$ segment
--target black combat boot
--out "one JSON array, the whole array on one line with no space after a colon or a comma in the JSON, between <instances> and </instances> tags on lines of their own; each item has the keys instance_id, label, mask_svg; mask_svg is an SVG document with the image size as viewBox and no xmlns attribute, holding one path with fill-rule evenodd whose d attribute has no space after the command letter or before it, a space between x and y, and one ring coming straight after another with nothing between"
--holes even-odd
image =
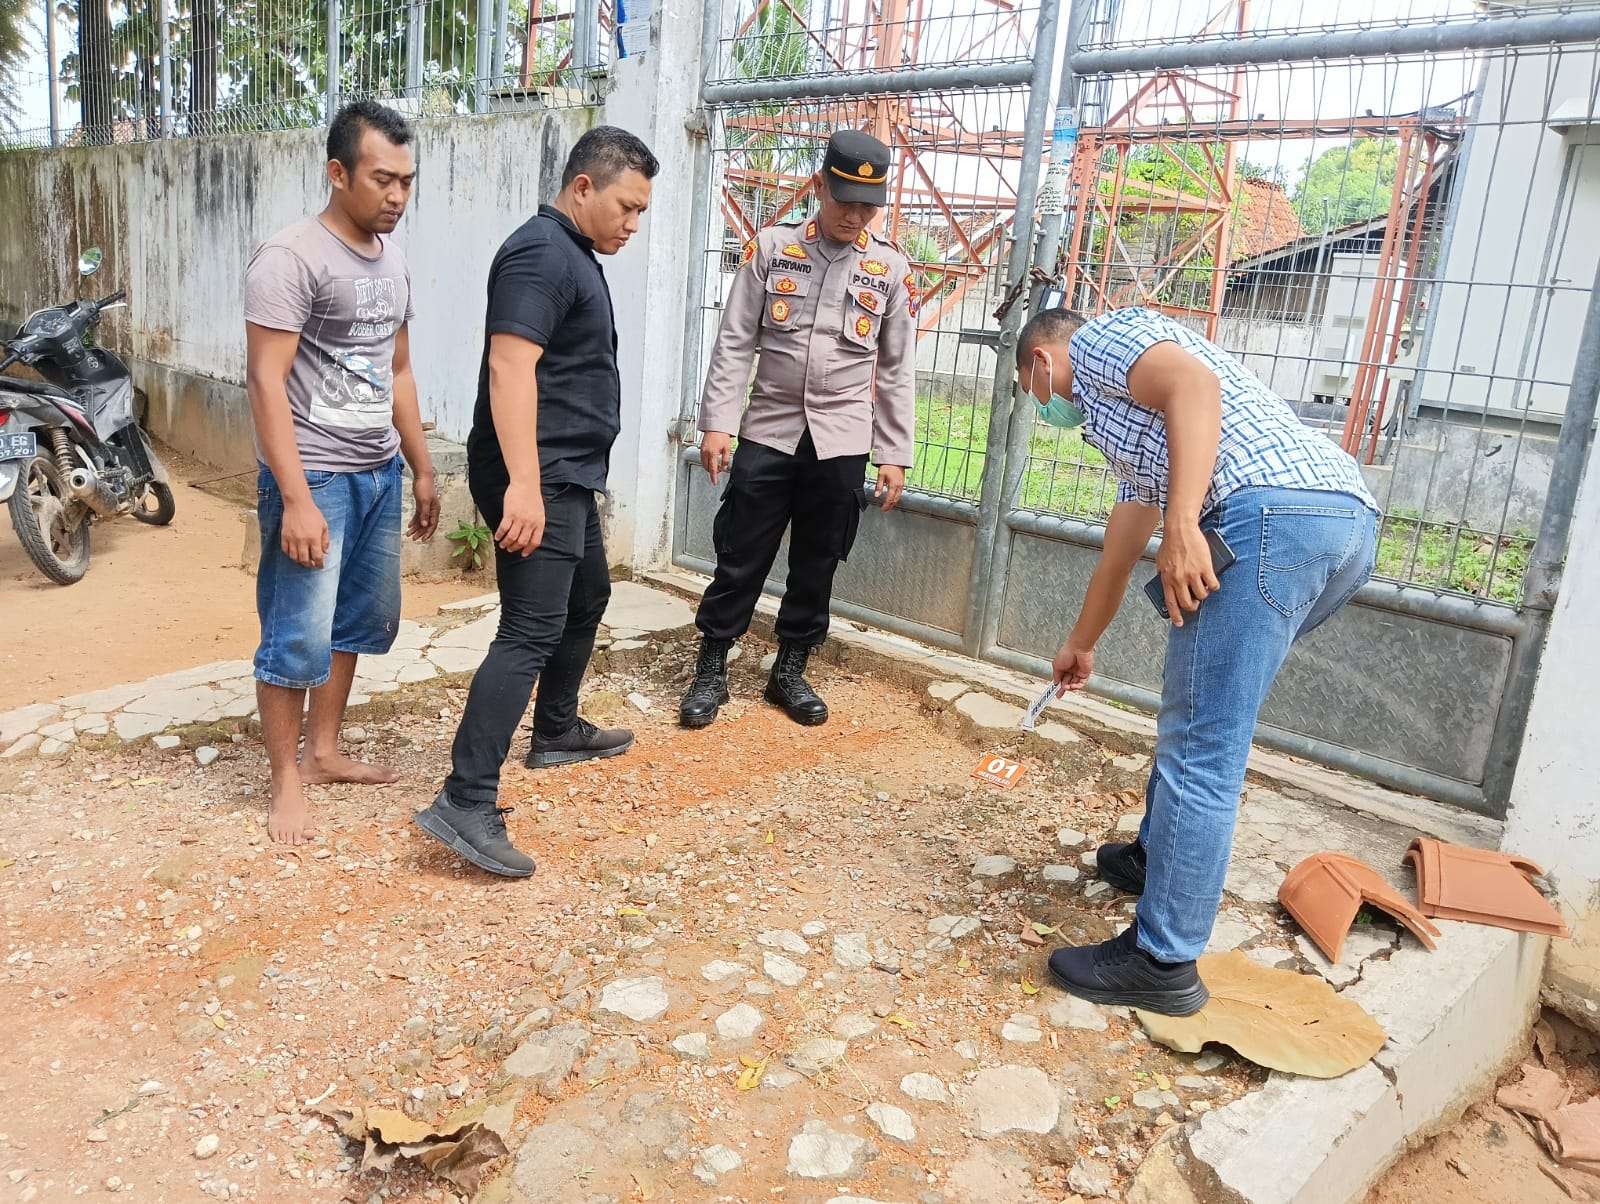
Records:
<instances>
[{"instance_id":1,"label":"black combat boot","mask_svg":"<svg viewBox=\"0 0 1600 1204\"><path fill-rule=\"evenodd\" d=\"M808 646L789 641L782 641L764 695L766 700L782 708L791 719L803 725L812 726L825 723L828 718L828 707L803 676L811 650Z\"/></svg>"},{"instance_id":2,"label":"black combat boot","mask_svg":"<svg viewBox=\"0 0 1600 1204\"><path fill-rule=\"evenodd\" d=\"M714 721L721 706L729 701L727 659L732 644L730 640L703 638L700 649L694 677L680 703L680 724L687 728L703 728Z\"/></svg>"}]
</instances>

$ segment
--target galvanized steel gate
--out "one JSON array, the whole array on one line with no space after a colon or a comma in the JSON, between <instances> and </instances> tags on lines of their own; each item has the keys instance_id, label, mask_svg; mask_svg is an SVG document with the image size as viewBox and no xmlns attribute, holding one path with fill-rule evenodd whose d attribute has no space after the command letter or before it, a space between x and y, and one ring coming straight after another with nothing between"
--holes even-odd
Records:
<instances>
[{"instance_id":1,"label":"galvanized steel gate","mask_svg":"<svg viewBox=\"0 0 1600 1204\"><path fill-rule=\"evenodd\" d=\"M1058 0L984 16L933 0L709 0L705 22L707 142L697 165L693 237L703 249L688 294L673 562L709 573L715 494L691 446L701 373L739 246L754 228L796 212L827 129L844 123L871 129L895 145L901 172L888 222L923 272L917 466L900 511L868 514L834 591L837 613L1029 672L1042 672L1071 622L1099 549L1111 488L1094 454L1039 425L1011 382L1015 333L1028 307L1063 299L1082 308L1141 302L1195 322L1275 384L1311 423L1344 424L1344 442L1368 463L1385 516L1386 563L1349 608L1295 650L1262 714L1262 743L1487 814L1503 813L1590 439L1600 381L1600 265L1567 230L1585 225L1571 180L1600 182L1600 138L1600 11L1431 20L1425 26L1335 11L1308 31L1252 24L1249 0L1153 7L1133 37L1120 0L1073 0L1062 39ZM1281 207L1248 158L1277 146L1280 178L1292 139L1377 140L1376 205L1360 199L1359 153L1350 149L1320 228L1273 247L1247 242ZM1128 603L1101 642L1096 689L1147 708L1157 702L1165 629L1138 597L1139 573ZM1483 230L1501 224L1495 197L1530 145L1534 180L1543 155L1566 154L1550 213L1520 185L1529 255L1486 269ZM1388 87L1386 111L1332 120L1321 96L1312 121L1257 110L1298 69L1363 101L1375 72ZM1517 361L1469 348L1474 311L1488 295L1510 329L1521 304L1529 311ZM1478 79L1453 105L1430 105L1444 63ZM1516 115L1517 72L1547 80L1530 117ZM1327 210L1365 206L1389 219L1333 225ZM1565 404L1550 420L1527 400L1540 390ZM1332 328L1346 329L1343 354L1315 342ZM1563 328L1582 332L1578 347L1543 345ZM989 193L968 164L996 161ZM1581 281L1547 274L1579 260ZM781 555L769 587L780 592L787 565ZM1022 298L994 322L996 301ZM1451 328L1427 318L1456 308ZM1448 360L1428 352L1455 337ZM1332 300L1350 287L1349 316ZM1398 93L1423 100L1403 114ZM1404 156L1384 173L1391 144ZM1523 400L1499 406L1497 389Z\"/></svg>"}]
</instances>

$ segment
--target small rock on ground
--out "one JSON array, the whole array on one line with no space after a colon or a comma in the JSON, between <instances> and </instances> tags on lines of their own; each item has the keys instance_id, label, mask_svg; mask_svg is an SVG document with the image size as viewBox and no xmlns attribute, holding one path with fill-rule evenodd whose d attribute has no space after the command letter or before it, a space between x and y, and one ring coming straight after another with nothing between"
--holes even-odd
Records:
<instances>
[{"instance_id":1,"label":"small rock on ground","mask_svg":"<svg viewBox=\"0 0 1600 1204\"><path fill-rule=\"evenodd\" d=\"M807 974L805 969L786 957L775 953L769 953L764 956L763 963L764 973L775 981L786 987L797 987L805 981Z\"/></svg>"},{"instance_id":2,"label":"small rock on ground","mask_svg":"<svg viewBox=\"0 0 1600 1204\"><path fill-rule=\"evenodd\" d=\"M669 1042L671 1049L680 1057L694 1061L708 1060L710 1055L709 1038L705 1033L686 1033Z\"/></svg>"},{"instance_id":3,"label":"small rock on ground","mask_svg":"<svg viewBox=\"0 0 1600 1204\"><path fill-rule=\"evenodd\" d=\"M809 1121L790 1141L787 1172L799 1178L817 1180L852 1178L861 1174L870 1155L870 1147L864 1138L832 1129L822 1120Z\"/></svg>"},{"instance_id":4,"label":"small rock on ground","mask_svg":"<svg viewBox=\"0 0 1600 1204\"><path fill-rule=\"evenodd\" d=\"M1068 1185L1071 1190L1089 1198L1106 1198L1112 1189L1112 1177L1109 1167L1104 1163L1088 1158L1080 1158L1071 1169L1068 1176Z\"/></svg>"},{"instance_id":5,"label":"small rock on ground","mask_svg":"<svg viewBox=\"0 0 1600 1204\"><path fill-rule=\"evenodd\" d=\"M1041 1134L1051 1133L1060 1117L1060 1097L1043 1071L1035 1067L1010 1065L980 1071L963 1095L963 1108L978 1135L985 1138L997 1137L1013 1131Z\"/></svg>"},{"instance_id":6,"label":"small rock on ground","mask_svg":"<svg viewBox=\"0 0 1600 1204\"><path fill-rule=\"evenodd\" d=\"M868 946L867 936L863 932L837 935L833 941L833 956L836 963L844 969L866 969L872 965L873 958Z\"/></svg>"},{"instance_id":7,"label":"small rock on ground","mask_svg":"<svg viewBox=\"0 0 1600 1204\"><path fill-rule=\"evenodd\" d=\"M868 1116L884 1136L903 1143L910 1143L916 1141L916 1131L910 1115L902 1109L892 1104L878 1102L870 1105L866 1110Z\"/></svg>"},{"instance_id":8,"label":"small rock on ground","mask_svg":"<svg viewBox=\"0 0 1600 1204\"><path fill-rule=\"evenodd\" d=\"M981 926L981 921L975 916L944 915L928 920L927 930L931 935L945 937L951 940L958 940L977 932Z\"/></svg>"},{"instance_id":9,"label":"small rock on ground","mask_svg":"<svg viewBox=\"0 0 1600 1204\"><path fill-rule=\"evenodd\" d=\"M1095 1004L1070 995L1063 995L1052 1001L1047 1011L1047 1019L1052 1026L1059 1028L1069 1028L1087 1031L1104 1032L1109 1027L1105 1013Z\"/></svg>"},{"instance_id":10,"label":"small rock on ground","mask_svg":"<svg viewBox=\"0 0 1600 1204\"><path fill-rule=\"evenodd\" d=\"M600 1012L620 1015L639 1023L648 1023L659 1019L668 1009L668 1000L664 981L658 977L619 979L607 984L596 1007Z\"/></svg>"},{"instance_id":11,"label":"small rock on ground","mask_svg":"<svg viewBox=\"0 0 1600 1204\"><path fill-rule=\"evenodd\" d=\"M703 1150L693 1165L693 1175L702 1182L709 1184L715 1183L720 1177L738 1170L743 1164L743 1159L735 1150L723 1145L715 1145Z\"/></svg>"},{"instance_id":12,"label":"small rock on ground","mask_svg":"<svg viewBox=\"0 0 1600 1204\"><path fill-rule=\"evenodd\" d=\"M1017 863L1013 858L1003 855L992 855L981 858L974 866L972 875L975 879L986 880L1003 878L1017 872Z\"/></svg>"},{"instance_id":13,"label":"small rock on ground","mask_svg":"<svg viewBox=\"0 0 1600 1204\"><path fill-rule=\"evenodd\" d=\"M740 1003L718 1017L715 1022L718 1035L727 1040L744 1040L753 1036L762 1026L763 1018L760 1012L746 1003Z\"/></svg>"},{"instance_id":14,"label":"small rock on ground","mask_svg":"<svg viewBox=\"0 0 1600 1204\"><path fill-rule=\"evenodd\" d=\"M843 1041L831 1038L819 1037L807 1040L798 1046L786 1059L788 1065L794 1070L807 1077L812 1077L830 1068L844 1059L847 1053L847 1044Z\"/></svg>"},{"instance_id":15,"label":"small rock on ground","mask_svg":"<svg viewBox=\"0 0 1600 1204\"><path fill-rule=\"evenodd\" d=\"M798 956L807 956L811 951L809 944L796 932L785 930L769 930L758 934L757 943L763 947Z\"/></svg>"},{"instance_id":16,"label":"small rock on ground","mask_svg":"<svg viewBox=\"0 0 1600 1204\"><path fill-rule=\"evenodd\" d=\"M931 1074L922 1072L914 1072L903 1077L900 1084L901 1091L910 1098L925 1102L942 1103L949 1103L951 1098L948 1089L943 1081Z\"/></svg>"},{"instance_id":17,"label":"small rock on ground","mask_svg":"<svg viewBox=\"0 0 1600 1204\"><path fill-rule=\"evenodd\" d=\"M1002 1024L1000 1032L1002 1040L1015 1043L1037 1043L1043 1038L1038 1018L1030 1014L1020 1013L1013 1015Z\"/></svg>"}]
</instances>

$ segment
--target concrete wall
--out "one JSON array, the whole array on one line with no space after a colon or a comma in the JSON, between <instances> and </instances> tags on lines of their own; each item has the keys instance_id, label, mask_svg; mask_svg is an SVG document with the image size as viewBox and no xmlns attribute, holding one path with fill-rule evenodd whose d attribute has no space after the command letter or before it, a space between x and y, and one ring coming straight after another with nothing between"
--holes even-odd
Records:
<instances>
[{"instance_id":1,"label":"concrete wall","mask_svg":"<svg viewBox=\"0 0 1600 1204\"><path fill-rule=\"evenodd\" d=\"M487 268L503 239L555 193L567 152L585 129L605 119L641 134L664 164L644 227L625 252L606 265L615 303L623 384L623 429L615 449L607 521L611 558L640 568L665 562L669 490L675 464L665 442L676 409L684 279L692 141L684 126L698 79L699 0L677 0L657 12L651 49L613 67L613 93L604 109L526 110L419 124L419 177L412 205L397 235L410 260L417 313L411 336L423 414L445 438L464 440L470 428L480 362ZM146 422L160 439L226 470L253 467L240 297L244 267L257 241L325 204L323 129L200 140L175 140L105 148L9 153L0 157L0 210L8 214L7 236L0 243L0 318L11 320L76 292L75 262L82 246L100 245L107 259L88 290L128 289L131 307L108 316L101 337L127 356L150 403Z\"/></svg>"},{"instance_id":2,"label":"concrete wall","mask_svg":"<svg viewBox=\"0 0 1600 1204\"><path fill-rule=\"evenodd\" d=\"M0 245L0 294L8 310L24 312L74 294L77 251L91 243L105 249L106 261L90 290L128 289L131 306L110 316L103 328L107 341L143 364L141 384L151 393L157 435L224 467L247 467L253 460L242 391L245 363L240 300L244 267L256 242L326 203L322 130L300 130L203 140L177 140L103 148L11 153L0 157L0 207L13 221ZM592 119L589 110L531 112L421 123L417 148L420 168L415 199L396 236L408 253L415 292L414 355L424 414L447 437L463 439L469 429L481 348L484 280L492 254L506 235L556 189L566 151Z\"/></svg>"},{"instance_id":3,"label":"concrete wall","mask_svg":"<svg viewBox=\"0 0 1600 1204\"><path fill-rule=\"evenodd\" d=\"M1596 739L1596 682L1600 680L1600 613L1594 602L1600 595L1600 441L1595 441L1576 506L1560 594L1552 618L1509 805L1503 846L1541 862L1569 906L1580 912L1600 904L1600 788L1600 739Z\"/></svg>"}]
</instances>

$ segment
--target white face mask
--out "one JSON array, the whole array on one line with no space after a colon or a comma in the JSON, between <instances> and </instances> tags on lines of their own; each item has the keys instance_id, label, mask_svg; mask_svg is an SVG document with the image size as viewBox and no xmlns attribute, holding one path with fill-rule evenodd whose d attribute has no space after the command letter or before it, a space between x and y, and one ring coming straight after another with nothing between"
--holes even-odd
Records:
<instances>
[{"instance_id":1,"label":"white face mask","mask_svg":"<svg viewBox=\"0 0 1600 1204\"><path fill-rule=\"evenodd\" d=\"M1067 429L1079 427L1085 423L1085 413L1075 402L1053 391L1054 373L1053 361L1048 352L1038 351L1030 361L1030 368L1026 390L1040 408L1040 418L1051 425ZM1049 398L1046 402L1039 402L1033 391L1034 378L1039 356L1043 356L1052 388Z\"/></svg>"}]
</instances>

